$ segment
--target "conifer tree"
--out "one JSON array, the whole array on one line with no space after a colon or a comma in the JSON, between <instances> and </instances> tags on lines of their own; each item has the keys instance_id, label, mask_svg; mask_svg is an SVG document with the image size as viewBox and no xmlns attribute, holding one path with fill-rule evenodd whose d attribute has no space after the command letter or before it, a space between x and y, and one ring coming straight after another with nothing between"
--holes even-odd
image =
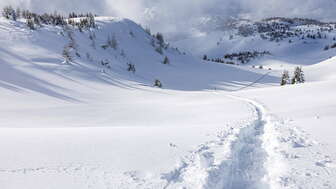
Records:
<instances>
[{"instance_id":1,"label":"conifer tree","mask_svg":"<svg viewBox=\"0 0 336 189\"><path fill-rule=\"evenodd\" d=\"M107 45L112 48L116 50L118 46L118 43L116 39L115 35L112 35L112 39L110 36L108 36Z\"/></svg>"},{"instance_id":2,"label":"conifer tree","mask_svg":"<svg viewBox=\"0 0 336 189\"><path fill-rule=\"evenodd\" d=\"M64 59L64 63L69 64L74 61L73 60L73 59L70 53L70 48L67 46L65 46L63 50L62 55Z\"/></svg>"},{"instance_id":3,"label":"conifer tree","mask_svg":"<svg viewBox=\"0 0 336 189\"><path fill-rule=\"evenodd\" d=\"M283 86L290 83L290 81L289 72L286 70L285 70L282 75L281 80L281 86Z\"/></svg>"},{"instance_id":4,"label":"conifer tree","mask_svg":"<svg viewBox=\"0 0 336 189\"><path fill-rule=\"evenodd\" d=\"M128 65L127 71L128 70L130 72L136 73L134 72L136 72L135 65L133 64L128 63L127 65Z\"/></svg>"},{"instance_id":5,"label":"conifer tree","mask_svg":"<svg viewBox=\"0 0 336 189\"><path fill-rule=\"evenodd\" d=\"M292 82L292 84L303 83L305 82L304 74L302 68L303 67L296 67L294 73L292 80L291 84Z\"/></svg>"},{"instance_id":6,"label":"conifer tree","mask_svg":"<svg viewBox=\"0 0 336 189\"><path fill-rule=\"evenodd\" d=\"M26 22L27 26L32 30L35 30L35 26L34 23L32 19L27 19Z\"/></svg>"},{"instance_id":7,"label":"conifer tree","mask_svg":"<svg viewBox=\"0 0 336 189\"><path fill-rule=\"evenodd\" d=\"M154 86L157 87L162 88L162 84L160 80L156 79L154 83Z\"/></svg>"},{"instance_id":8,"label":"conifer tree","mask_svg":"<svg viewBox=\"0 0 336 189\"><path fill-rule=\"evenodd\" d=\"M170 64L170 61L168 57L166 55L163 62L163 64Z\"/></svg>"},{"instance_id":9,"label":"conifer tree","mask_svg":"<svg viewBox=\"0 0 336 189\"><path fill-rule=\"evenodd\" d=\"M157 40L159 41L159 45L162 47L164 47L164 42L165 44L164 39L164 38L162 34L161 33L157 33L156 36Z\"/></svg>"}]
</instances>

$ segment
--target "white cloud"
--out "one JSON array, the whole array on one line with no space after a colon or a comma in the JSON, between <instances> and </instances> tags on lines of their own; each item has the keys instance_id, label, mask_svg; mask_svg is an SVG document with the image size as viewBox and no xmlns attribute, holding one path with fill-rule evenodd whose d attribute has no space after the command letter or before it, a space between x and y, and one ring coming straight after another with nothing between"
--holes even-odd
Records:
<instances>
[{"instance_id":1,"label":"white cloud","mask_svg":"<svg viewBox=\"0 0 336 189\"><path fill-rule=\"evenodd\" d=\"M0 0L0 7L9 4L15 6L19 6L39 12L50 12L57 11L66 13L71 11L80 12L85 12L89 11L94 12L100 15L116 15L132 19L145 25L149 25L156 30L170 31L173 32L177 30L181 31L186 29L197 19L202 16L213 15L238 16L244 15L246 17L256 19L273 16L294 17L303 17L320 19L325 20L336 20L336 15L334 10L336 10L336 4L335 0L51 0Z\"/></svg>"}]
</instances>

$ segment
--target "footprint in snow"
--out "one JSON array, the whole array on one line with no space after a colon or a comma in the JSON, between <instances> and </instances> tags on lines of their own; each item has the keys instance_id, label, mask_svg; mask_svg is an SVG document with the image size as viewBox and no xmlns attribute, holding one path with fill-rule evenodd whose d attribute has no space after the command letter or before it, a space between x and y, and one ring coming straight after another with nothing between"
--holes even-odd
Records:
<instances>
[{"instance_id":1,"label":"footprint in snow","mask_svg":"<svg viewBox=\"0 0 336 189\"><path fill-rule=\"evenodd\" d=\"M177 145L172 143L169 143L169 146L173 148L177 148Z\"/></svg>"},{"instance_id":2,"label":"footprint in snow","mask_svg":"<svg viewBox=\"0 0 336 189\"><path fill-rule=\"evenodd\" d=\"M336 167L335 164L332 163L332 161L327 159L328 160L319 161L315 163L316 166L323 167Z\"/></svg>"}]
</instances>

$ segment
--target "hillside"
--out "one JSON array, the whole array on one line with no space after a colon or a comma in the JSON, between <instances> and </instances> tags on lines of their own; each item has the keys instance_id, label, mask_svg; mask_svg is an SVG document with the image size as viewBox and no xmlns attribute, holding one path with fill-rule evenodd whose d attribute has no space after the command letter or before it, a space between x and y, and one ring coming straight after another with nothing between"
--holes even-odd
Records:
<instances>
[{"instance_id":1,"label":"hillside","mask_svg":"<svg viewBox=\"0 0 336 189\"><path fill-rule=\"evenodd\" d=\"M24 87L41 91L45 90L29 82L29 78L37 80L41 83L49 81L54 81L54 79L63 80L63 86L77 84L63 78L69 77L75 80L103 81L112 83L115 85L123 85L122 81L137 82L133 87L140 85L138 84L153 86L155 79L159 79L163 84L164 88L190 90L201 90L212 89L222 82L226 82L233 86L241 87L239 83L246 83L250 80L255 80L267 71L257 71L222 65L217 65L205 66L202 62L197 60L190 56L184 55L173 48L163 49L163 54L158 53L155 49L159 47L159 42L153 37L149 35L138 25L129 20L106 18L97 18L98 29L90 31L85 31L81 32L76 29L70 29L70 32L73 37L76 49L71 49L70 54L74 60L68 64L64 64L63 50L71 42L66 31L60 27L46 26L30 32L23 22L15 22L2 19L1 22L3 34L1 39L2 49L1 47L2 61L8 64L1 64L12 75L20 75L17 77L24 77L24 83L19 83ZM115 37L118 45L116 49L110 48L105 49L101 48L107 43L108 38ZM204 75L203 78L199 78L198 82L193 82L205 67L213 71L213 73ZM134 74L127 71L129 67L128 64L133 64L136 70ZM268 77L267 83L274 83L278 82L276 77ZM165 66L163 63L165 55L169 58L170 64ZM244 77L238 77L237 74L230 74L233 72L244 72ZM6 81L17 86L17 80L12 78L13 81ZM233 76L237 84L230 84ZM7 80L10 78L4 75L3 80ZM24 68L29 72L36 72L34 73L25 73ZM19 71L26 74L14 74ZM91 41L90 36L97 36ZM223 70L228 74L222 74L221 70ZM43 74L45 78L38 78ZM52 83L47 87L52 87ZM45 83L41 85L49 85Z\"/></svg>"},{"instance_id":2,"label":"hillside","mask_svg":"<svg viewBox=\"0 0 336 189\"><path fill-rule=\"evenodd\" d=\"M326 39L308 39L305 44L299 37L286 38L278 42L260 39L257 32L247 36L236 34L238 28L233 28L201 34L169 44L160 34L153 34L130 20L121 18L88 16L89 20L94 18L94 23L76 15L66 19L56 16L32 16L40 19L41 24L35 24L32 30L25 18L14 20L0 18L0 113L0 185L2 189L50 189L55 188L72 189L171 188L206 189L289 188L331 188L336 185L336 144L334 140L335 104L335 64L334 49L323 51L324 45L329 44L334 31L329 32ZM201 59L204 53L212 57L222 56L223 52L230 54L245 51L270 51L270 55L261 56L245 64L221 64ZM306 83L280 86L280 76L284 69L291 71L296 65L303 65ZM290 28L299 27L308 28L321 22L303 23L297 26L293 23ZM238 21L249 27L256 24L246 21ZM286 22L276 19L262 22ZM158 79L163 86L154 86ZM262 69L252 65L265 65ZM218 38L224 39L217 46Z\"/></svg>"},{"instance_id":3,"label":"hillside","mask_svg":"<svg viewBox=\"0 0 336 189\"><path fill-rule=\"evenodd\" d=\"M258 21L235 19L227 19L215 17L204 19L194 29L194 34L178 40L174 40L173 44L181 48L188 49L190 53L194 54L200 58L205 54L208 56L209 60L218 58L226 62L231 62L236 64L251 65L259 65L270 66L276 69L281 69L289 67L294 64L299 65L311 65L329 58L335 55L336 33L336 27L335 23L327 23L309 19L289 18L270 18ZM255 52L264 52L265 50L270 54L250 58L246 58L246 56L242 56L240 60L235 59L225 58L225 55L230 55L234 53Z\"/></svg>"}]
</instances>

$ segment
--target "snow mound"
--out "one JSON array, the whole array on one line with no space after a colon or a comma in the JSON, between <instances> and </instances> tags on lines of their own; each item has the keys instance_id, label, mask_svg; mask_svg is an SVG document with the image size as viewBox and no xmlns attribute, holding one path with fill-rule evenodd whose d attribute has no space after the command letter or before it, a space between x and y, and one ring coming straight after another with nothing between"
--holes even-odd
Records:
<instances>
[{"instance_id":1,"label":"snow mound","mask_svg":"<svg viewBox=\"0 0 336 189\"><path fill-rule=\"evenodd\" d=\"M307 77L307 81L316 81L331 80L335 80L336 78L336 73L335 75L336 69L336 57L332 57L332 58L314 65L306 67L305 69L306 75L309 75L309 77Z\"/></svg>"}]
</instances>

